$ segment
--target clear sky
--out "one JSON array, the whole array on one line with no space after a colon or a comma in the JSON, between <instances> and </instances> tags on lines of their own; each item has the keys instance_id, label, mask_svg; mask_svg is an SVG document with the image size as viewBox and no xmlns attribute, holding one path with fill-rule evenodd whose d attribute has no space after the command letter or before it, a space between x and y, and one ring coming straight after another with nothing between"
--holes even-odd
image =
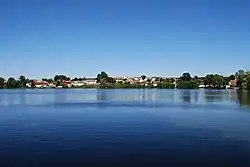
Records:
<instances>
[{"instance_id":1,"label":"clear sky","mask_svg":"<svg viewBox=\"0 0 250 167\"><path fill-rule=\"evenodd\" d=\"M208 73L218 73L229 75L239 69L250 69L250 0L245 0L0 0L0 76L8 77L24 75L30 77L51 77L57 74L64 74L72 77L95 76L99 72L105 70L110 76L138 76L142 74L149 76L178 76L187 71L194 75L204 75Z\"/></svg>"}]
</instances>

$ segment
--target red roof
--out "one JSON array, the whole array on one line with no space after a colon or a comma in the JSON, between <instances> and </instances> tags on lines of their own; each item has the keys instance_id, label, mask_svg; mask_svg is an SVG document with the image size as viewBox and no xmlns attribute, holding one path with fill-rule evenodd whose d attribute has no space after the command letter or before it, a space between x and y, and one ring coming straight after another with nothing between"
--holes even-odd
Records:
<instances>
[{"instance_id":1,"label":"red roof","mask_svg":"<svg viewBox=\"0 0 250 167\"><path fill-rule=\"evenodd\" d=\"M230 85L235 86L237 85L237 80L235 79L236 80L231 80L229 83Z\"/></svg>"},{"instance_id":2,"label":"red roof","mask_svg":"<svg viewBox=\"0 0 250 167\"><path fill-rule=\"evenodd\" d=\"M41 81L35 80L33 81L35 85L48 85L50 84L46 81Z\"/></svg>"},{"instance_id":3,"label":"red roof","mask_svg":"<svg viewBox=\"0 0 250 167\"><path fill-rule=\"evenodd\" d=\"M72 81L63 81L64 84L72 84Z\"/></svg>"}]
</instances>

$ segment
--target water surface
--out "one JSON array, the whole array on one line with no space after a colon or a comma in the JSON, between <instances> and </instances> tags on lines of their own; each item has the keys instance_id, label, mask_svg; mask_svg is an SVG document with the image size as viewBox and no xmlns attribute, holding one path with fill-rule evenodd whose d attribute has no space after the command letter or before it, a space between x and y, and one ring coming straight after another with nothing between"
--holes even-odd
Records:
<instances>
[{"instance_id":1,"label":"water surface","mask_svg":"<svg viewBox=\"0 0 250 167\"><path fill-rule=\"evenodd\" d=\"M198 166L250 166L250 95L247 91L239 92L232 90L160 90L156 89L148 90L58 90L0 90L0 166L79 166L158 166L181 166L185 165Z\"/></svg>"}]
</instances>

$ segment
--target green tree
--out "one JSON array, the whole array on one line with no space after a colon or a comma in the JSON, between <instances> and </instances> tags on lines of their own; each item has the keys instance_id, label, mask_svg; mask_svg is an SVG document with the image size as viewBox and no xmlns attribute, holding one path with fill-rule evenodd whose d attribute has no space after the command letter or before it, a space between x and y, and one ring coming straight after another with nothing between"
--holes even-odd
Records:
<instances>
[{"instance_id":1,"label":"green tree","mask_svg":"<svg viewBox=\"0 0 250 167\"><path fill-rule=\"evenodd\" d=\"M183 73L181 77L180 78L180 79L177 83L177 88L182 89L197 89L199 87L198 80L196 79L192 79L191 75L189 74L191 73Z\"/></svg>"},{"instance_id":2,"label":"green tree","mask_svg":"<svg viewBox=\"0 0 250 167\"><path fill-rule=\"evenodd\" d=\"M247 71L246 73L245 82L246 80L245 85L245 89L250 90L250 71Z\"/></svg>"},{"instance_id":3,"label":"green tree","mask_svg":"<svg viewBox=\"0 0 250 167\"><path fill-rule=\"evenodd\" d=\"M175 78L170 78L170 82L173 83L175 82Z\"/></svg>"},{"instance_id":4,"label":"green tree","mask_svg":"<svg viewBox=\"0 0 250 167\"><path fill-rule=\"evenodd\" d=\"M16 82L15 78L11 77L7 80L6 87L9 88L17 88L17 80Z\"/></svg>"},{"instance_id":5,"label":"green tree","mask_svg":"<svg viewBox=\"0 0 250 167\"><path fill-rule=\"evenodd\" d=\"M27 78L26 79L25 83L26 82L27 83L31 83L31 80Z\"/></svg>"},{"instance_id":6,"label":"green tree","mask_svg":"<svg viewBox=\"0 0 250 167\"><path fill-rule=\"evenodd\" d=\"M224 85L224 80L223 76L216 74L215 74L213 78L212 83L214 88L222 88Z\"/></svg>"},{"instance_id":7,"label":"green tree","mask_svg":"<svg viewBox=\"0 0 250 167\"><path fill-rule=\"evenodd\" d=\"M63 85L60 81L61 80L57 80L56 83L56 87L60 86L64 86Z\"/></svg>"},{"instance_id":8,"label":"green tree","mask_svg":"<svg viewBox=\"0 0 250 167\"><path fill-rule=\"evenodd\" d=\"M231 81L230 76L228 77L223 77L224 81L224 85L228 85L230 81Z\"/></svg>"},{"instance_id":9,"label":"green tree","mask_svg":"<svg viewBox=\"0 0 250 167\"><path fill-rule=\"evenodd\" d=\"M173 88L171 89L175 88L175 85L167 81L166 81L159 83L157 86L157 88L164 89Z\"/></svg>"},{"instance_id":10,"label":"green tree","mask_svg":"<svg viewBox=\"0 0 250 167\"><path fill-rule=\"evenodd\" d=\"M230 75L229 78L231 80L235 80L236 79L235 75Z\"/></svg>"},{"instance_id":11,"label":"green tree","mask_svg":"<svg viewBox=\"0 0 250 167\"><path fill-rule=\"evenodd\" d=\"M206 88L208 85L209 89L213 84L213 80L214 76L213 74L210 74L206 75L203 81Z\"/></svg>"},{"instance_id":12,"label":"green tree","mask_svg":"<svg viewBox=\"0 0 250 167\"><path fill-rule=\"evenodd\" d=\"M70 78L64 75L56 75L54 78L55 83L56 82L60 80L61 81L69 81L70 79Z\"/></svg>"},{"instance_id":13,"label":"green tree","mask_svg":"<svg viewBox=\"0 0 250 167\"><path fill-rule=\"evenodd\" d=\"M67 86L69 85L64 84L60 85L63 86L61 87L65 89L70 87Z\"/></svg>"},{"instance_id":14,"label":"green tree","mask_svg":"<svg viewBox=\"0 0 250 167\"><path fill-rule=\"evenodd\" d=\"M238 70L235 74L236 78L240 77L244 77L245 75L245 74L244 70L240 69L242 70Z\"/></svg>"},{"instance_id":15,"label":"green tree","mask_svg":"<svg viewBox=\"0 0 250 167\"><path fill-rule=\"evenodd\" d=\"M100 83L101 81L101 79L107 79L108 78L108 74L105 72L103 71L97 75L97 83Z\"/></svg>"},{"instance_id":16,"label":"green tree","mask_svg":"<svg viewBox=\"0 0 250 167\"><path fill-rule=\"evenodd\" d=\"M59 74L58 76L57 74L54 78L54 80L56 83L59 79L60 80Z\"/></svg>"},{"instance_id":17,"label":"green tree","mask_svg":"<svg viewBox=\"0 0 250 167\"><path fill-rule=\"evenodd\" d=\"M26 80L25 76L21 75L19 78L18 84L19 86L17 87L20 87L25 88L26 86Z\"/></svg>"},{"instance_id":18,"label":"green tree","mask_svg":"<svg viewBox=\"0 0 250 167\"><path fill-rule=\"evenodd\" d=\"M25 82L26 80L25 76L21 75L19 78L19 79L21 82Z\"/></svg>"},{"instance_id":19,"label":"green tree","mask_svg":"<svg viewBox=\"0 0 250 167\"><path fill-rule=\"evenodd\" d=\"M237 87L242 88L242 85L244 82L245 73L244 70L238 70L238 72L236 72L235 77L236 75L237 83Z\"/></svg>"},{"instance_id":20,"label":"green tree","mask_svg":"<svg viewBox=\"0 0 250 167\"><path fill-rule=\"evenodd\" d=\"M31 88L35 88L35 85L34 80L31 80Z\"/></svg>"},{"instance_id":21,"label":"green tree","mask_svg":"<svg viewBox=\"0 0 250 167\"><path fill-rule=\"evenodd\" d=\"M214 74L216 75L212 74L208 74L204 79L204 81L203 81L205 86L207 87L207 85L210 89L211 87L214 88L221 88L225 87L226 83L227 85L226 81L222 75Z\"/></svg>"},{"instance_id":22,"label":"green tree","mask_svg":"<svg viewBox=\"0 0 250 167\"><path fill-rule=\"evenodd\" d=\"M5 84L5 79L2 77L0 77L0 88L4 88Z\"/></svg>"},{"instance_id":23,"label":"green tree","mask_svg":"<svg viewBox=\"0 0 250 167\"><path fill-rule=\"evenodd\" d=\"M146 75L142 75L141 78L143 80L147 79L146 78Z\"/></svg>"},{"instance_id":24,"label":"green tree","mask_svg":"<svg viewBox=\"0 0 250 167\"><path fill-rule=\"evenodd\" d=\"M106 77L106 82L110 83L114 83L112 84L116 83L116 80L114 78L110 77L108 77L107 79Z\"/></svg>"},{"instance_id":25,"label":"green tree","mask_svg":"<svg viewBox=\"0 0 250 167\"><path fill-rule=\"evenodd\" d=\"M183 81L190 81L191 80L191 76L190 73L183 73L181 77L179 78Z\"/></svg>"},{"instance_id":26,"label":"green tree","mask_svg":"<svg viewBox=\"0 0 250 167\"><path fill-rule=\"evenodd\" d=\"M111 89L116 87L114 87L115 85L109 82L106 82L106 78L102 78L100 82L102 83L99 85L100 90L101 89Z\"/></svg>"}]
</instances>

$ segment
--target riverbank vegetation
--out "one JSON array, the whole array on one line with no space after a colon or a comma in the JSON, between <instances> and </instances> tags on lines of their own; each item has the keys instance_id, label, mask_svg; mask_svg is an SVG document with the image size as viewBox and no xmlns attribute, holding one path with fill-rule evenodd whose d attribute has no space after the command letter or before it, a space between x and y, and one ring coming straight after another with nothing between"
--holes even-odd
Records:
<instances>
[{"instance_id":1,"label":"riverbank vegetation","mask_svg":"<svg viewBox=\"0 0 250 167\"><path fill-rule=\"evenodd\" d=\"M99 73L92 83L85 82L88 78L71 78L64 75L57 75L53 78L43 78L39 84L47 84L44 86L39 87L42 88L79 88L85 88L108 89L129 89L133 88L140 89L146 88L171 89L175 88L182 89L197 89L201 88L212 89L220 89L233 88L250 90L250 71L246 72L240 70L237 72L229 76L224 76L217 74L209 74L204 77L200 77L196 76L192 77L189 73L183 73L180 77L176 78L152 77L148 78L145 74L138 78L125 78L119 79L111 77L105 72ZM21 76L17 79L11 77L7 79L0 77L0 88L4 89L27 88L37 88L37 80L29 79L24 76ZM84 84L79 84L80 83L86 83ZM76 82L77 84L72 84Z\"/></svg>"}]
</instances>

